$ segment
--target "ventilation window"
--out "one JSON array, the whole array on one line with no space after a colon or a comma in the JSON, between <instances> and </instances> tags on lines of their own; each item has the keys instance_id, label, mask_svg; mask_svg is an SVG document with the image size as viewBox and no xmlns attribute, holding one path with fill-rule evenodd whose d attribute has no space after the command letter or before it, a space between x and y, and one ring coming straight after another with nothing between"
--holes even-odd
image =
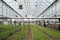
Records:
<instances>
[{"instance_id":1,"label":"ventilation window","mask_svg":"<svg viewBox=\"0 0 60 40\"><path fill-rule=\"evenodd\" d=\"M19 5L19 9L23 9L23 6L21 5Z\"/></svg>"}]
</instances>

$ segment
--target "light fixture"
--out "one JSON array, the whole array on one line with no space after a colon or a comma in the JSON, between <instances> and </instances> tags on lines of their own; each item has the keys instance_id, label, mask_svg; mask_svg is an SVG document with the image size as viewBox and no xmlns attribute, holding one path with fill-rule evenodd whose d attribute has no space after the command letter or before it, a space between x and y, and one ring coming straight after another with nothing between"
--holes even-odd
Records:
<instances>
[{"instance_id":1,"label":"light fixture","mask_svg":"<svg viewBox=\"0 0 60 40\"><path fill-rule=\"evenodd\" d=\"M57 15L54 15L54 17L57 17Z\"/></svg>"},{"instance_id":2,"label":"light fixture","mask_svg":"<svg viewBox=\"0 0 60 40\"><path fill-rule=\"evenodd\" d=\"M34 5L37 7L39 5Z\"/></svg>"},{"instance_id":3,"label":"light fixture","mask_svg":"<svg viewBox=\"0 0 60 40\"><path fill-rule=\"evenodd\" d=\"M19 5L19 9L23 9L23 5Z\"/></svg>"},{"instance_id":4,"label":"light fixture","mask_svg":"<svg viewBox=\"0 0 60 40\"><path fill-rule=\"evenodd\" d=\"M27 15L24 16L27 17Z\"/></svg>"},{"instance_id":5,"label":"light fixture","mask_svg":"<svg viewBox=\"0 0 60 40\"><path fill-rule=\"evenodd\" d=\"M16 1L18 0L14 0Z\"/></svg>"},{"instance_id":6,"label":"light fixture","mask_svg":"<svg viewBox=\"0 0 60 40\"><path fill-rule=\"evenodd\" d=\"M14 16L19 17L17 15Z\"/></svg>"}]
</instances>

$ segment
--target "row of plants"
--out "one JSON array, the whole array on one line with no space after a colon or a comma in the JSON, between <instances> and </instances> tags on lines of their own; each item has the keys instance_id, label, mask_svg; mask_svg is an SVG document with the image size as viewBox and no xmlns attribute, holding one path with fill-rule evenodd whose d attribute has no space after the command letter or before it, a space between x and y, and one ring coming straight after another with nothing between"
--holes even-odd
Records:
<instances>
[{"instance_id":1,"label":"row of plants","mask_svg":"<svg viewBox=\"0 0 60 40\"><path fill-rule=\"evenodd\" d=\"M33 38L35 40L51 40L49 37L42 32L37 29L35 25L32 26Z\"/></svg>"},{"instance_id":2,"label":"row of plants","mask_svg":"<svg viewBox=\"0 0 60 40\"><path fill-rule=\"evenodd\" d=\"M17 30L22 28L22 27L18 25L14 26L10 25L0 25L0 40L7 36L11 33L16 31Z\"/></svg>"},{"instance_id":3,"label":"row of plants","mask_svg":"<svg viewBox=\"0 0 60 40\"><path fill-rule=\"evenodd\" d=\"M16 30L21 29L19 32L17 32L8 38L8 40L27 40L27 37L28 37L28 31L31 26L32 32L33 33L33 38L34 38L34 40L51 40L52 39L47 36L46 34L43 33L42 31L46 32L47 33L58 39L57 40L60 40L60 32L55 31L56 30L50 29L51 28L44 27L39 25L21 25L19 26L20 25L12 26L12 25L0 25L0 40L5 37L8 36L10 33L15 32ZM39 28L40 30L38 30ZM42 31L41 30L42 30Z\"/></svg>"},{"instance_id":4,"label":"row of plants","mask_svg":"<svg viewBox=\"0 0 60 40\"><path fill-rule=\"evenodd\" d=\"M58 40L60 40L60 32L58 32L53 29L41 26L37 25L35 25L38 29L42 30L56 38Z\"/></svg>"},{"instance_id":5,"label":"row of plants","mask_svg":"<svg viewBox=\"0 0 60 40\"><path fill-rule=\"evenodd\" d=\"M18 32L9 38L7 39L10 40L27 40L28 31L29 29L28 25L22 25L22 30Z\"/></svg>"}]
</instances>

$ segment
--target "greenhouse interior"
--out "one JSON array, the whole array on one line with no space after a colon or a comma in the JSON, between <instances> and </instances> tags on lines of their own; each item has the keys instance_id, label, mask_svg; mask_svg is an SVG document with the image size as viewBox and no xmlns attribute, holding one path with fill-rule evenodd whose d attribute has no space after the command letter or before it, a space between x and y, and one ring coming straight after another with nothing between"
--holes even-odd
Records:
<instances>
[{"instance_id":1,"label":"greenhouse interior","mask_svg":"<svg viewBox=\"0 0 60 40\"><path fill-rule=\"evenodd\" d=\"M60 0L0 0L0 40L60 40Z\"/></svg>"}]
</instances>

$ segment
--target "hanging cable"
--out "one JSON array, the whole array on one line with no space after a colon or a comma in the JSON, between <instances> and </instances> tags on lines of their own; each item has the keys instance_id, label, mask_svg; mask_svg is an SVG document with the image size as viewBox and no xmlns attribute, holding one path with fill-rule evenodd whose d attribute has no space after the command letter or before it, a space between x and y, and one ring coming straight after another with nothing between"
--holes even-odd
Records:
<instances>
[{"instance_id":1,"label":"hanging cable","mask_svg":"<svg viewBox=\"0 0 60 40\"><path fill-rule=\"evenodd\" d=\"M27 17L29 13L28 12L27 6L28 6L28 2L25 2L25 0L24 0L26 11L27 11L25 15L25 17ZM27 3L27 5L25 4Z\"/></svg>"}]
</instances>

